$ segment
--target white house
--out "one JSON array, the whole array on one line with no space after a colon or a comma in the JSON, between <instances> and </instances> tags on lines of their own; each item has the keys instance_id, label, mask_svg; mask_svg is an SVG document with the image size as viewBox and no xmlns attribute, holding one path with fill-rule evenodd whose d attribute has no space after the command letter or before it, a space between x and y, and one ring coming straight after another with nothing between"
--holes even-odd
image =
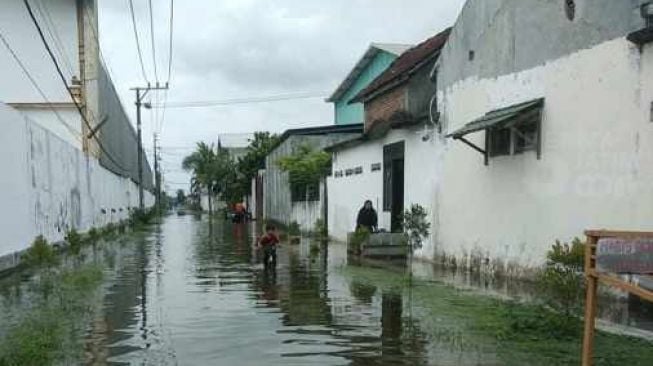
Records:
<instances>
[{"instance_id":1,"label":"white house","mask_svg":"<svg viewBox=\"0 0 653 366\"><path fill-rule=\"evenodd\" d=\"M543 263L547 251L556 239L566 241L583 236L584 229L597 228L632 230L653 230L653 109L653 48L650 44L653 9L650 1L621 1L603 0L547 1L469 0L465 6L433 72L437 76L439 105L443 133L438 137L444 151L433 154L440 185L431 206L434 210L434 253L467 265L475 263L487 264L489 270L516 271Z\"/></svg>"},{"instance_id":2,"label":"white house","mask_svg":"<svg viewBox=\"0 0 653 366\"><path fill-rule=\"evenodd\" d=\"M436 165L426 163L428 158L434 161L436 125L432 123L438 118L432 107L437 86L428 79L449 34L448 29L403 52L385 71L354 98L353 102L363 102L365 115L365 132L362 137L333 146L329 149L333 154L333 172L327 181L329 201L328 214L329 233L333 238L345 241L348 233L354 230L358 212L365 200L371 200L379 216L379 229L393 232L402 231L400 216L410 204L419 204L429 207L436 194Z\"/></svg>"},{"instance_id":3,"label":"white house","mask_svg":"<svg viewBox=\"0 0 653 366\"><path fill-rule=\"evenodd\" d=\"M404 128L399 124L382 138L360 142L334 150L334 176L329 180L330 232L338 240L353 229L356 209L366 197L373 200L379 211L382 228L393 229L383 197L393 197L386 187L393 181L393 164L383 164L382 146L388 150L391 143L403 140L403 200L403 204L420 203L428 209L432 226L431 239L418 255L491 271L519 273L544 263L547 251L556 239L567 241L582 236L585 229L653 230L653 92L653 6L650 1L575 0L555 1L468 0L428 76L437 90L429 109L434 126ZM387 109L397 110L391 84L381 93L366 95L366 123L373 123L376 118L368 109L381 109L379 100L385 96ZM413 99L409 92L405 99L409 105ZM354 175L345 174L353 167Z\"/></svg>"}]
</instances>

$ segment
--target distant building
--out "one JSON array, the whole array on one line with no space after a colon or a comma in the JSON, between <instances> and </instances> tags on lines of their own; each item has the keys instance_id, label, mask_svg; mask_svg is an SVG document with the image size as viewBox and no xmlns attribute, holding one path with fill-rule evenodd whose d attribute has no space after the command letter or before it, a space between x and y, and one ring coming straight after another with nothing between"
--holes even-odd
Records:
<instances>
[{"instance_id":1,"label":"distant building","mask_svg":"<svg viewBox=\"0 0 653 366\"><path fill-rule=\"evenodd\" d=\"M228 133L224 134L220 134L218 137L218 146L223 149L229 152L230 156L236 161L246 155L247 149L254 137L254 133Z\"/></svg>"},{"instance_id":2,"label":"distant building","mask_svg":"<svg viewBox=\"0 0 653 366\"><path fill-rule=\"evenodd\" d=\"M299 194L293 192L289 179L289 174L281 170L278 163L281 158L292 155L300 146L309 146L313 149L318 151L332 145L359 137L363 129L363 124L335 125L287 130L282 134L278 146L267 155L266 162L266 170L259 175L258 184L262 185L262 190L258 190L254 187L253 192L260 191L260 199L255 200L254 206L264 213L263 218L288 225L296 221L302 230L308 231L314 228L315 223L319 219L326 220L325 214L327 198L325 191L324 181L316 182L315 186ZM263 202L262 208L258 202Z\"/></svg>"},{"instance_id":3,"label":"distant building","mask_svg":"<svg viewBox=\"0 0 653 366\"><path fill-rule=\"evenodd\" d=\"M355 96L379 75L386 70L395 59L411 46L402 44L391 44L373 43L342 82L326 101L334 104L335 116L335 123L339 125L348 124L360 124L364 122L363 104L359 103L351 103L352 98Z\"/></svg>"}]
</instances>

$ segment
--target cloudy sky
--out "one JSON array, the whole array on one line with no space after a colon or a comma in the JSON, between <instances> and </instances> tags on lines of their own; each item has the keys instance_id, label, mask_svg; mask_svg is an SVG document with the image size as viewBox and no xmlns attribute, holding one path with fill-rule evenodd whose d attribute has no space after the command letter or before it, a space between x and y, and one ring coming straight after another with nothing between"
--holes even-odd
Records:
<instances>
[{"instance_id":1,"label":"cloudy sky","mask_svg":"<svg viewBox=\"0 0 653 366\"><path fill-rule=\"evenodd\" d=\"M454 22L462 5L463 0L242 0L177 0L174 9L174 36L171 80L167 99L171 106L179 102L215 101L306 93L319 96L315 98L262 103L238 104L196 108L167 108L162 128L162 109L153 109L144 113L144 136L147 148L151 148L152 132L161 130L162 160L169 189L186 188L189 176L180 170L181 158L191 151L197 141L215 142L219 134L242 133L264 130L279 132L292 128L333 124L333 107L323 100L343 79L371 42L414 44L440 31ZM125 106L133 114L134 94L128 89L145 83L139 63L128 0L99 0L100 36L104 57ZM153 0L153 10L156 60L158 80L165 83L168 74L169 0ZM147 79L155 82L153 56L147 0L133 0ZM151 96L163 101L164 93Z\"/></svg>"}]
</instances>

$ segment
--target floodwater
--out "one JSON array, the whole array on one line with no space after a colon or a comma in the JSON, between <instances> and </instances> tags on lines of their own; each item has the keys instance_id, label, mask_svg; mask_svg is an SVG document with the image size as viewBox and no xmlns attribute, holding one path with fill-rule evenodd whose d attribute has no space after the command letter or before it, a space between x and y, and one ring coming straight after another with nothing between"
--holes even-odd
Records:
<instances>
[{"instance_id":1,"label":"floodwater","mask_svg":"<svg viewBox=\"0 0 653 366\"><path fill-rule=\"evenodd\" d=\"M512 297L528 295L529 290L502 283L488 283L481 279L459 278L455 272L435 272L432 267L416 264L414 271L427 281L418 286L407 286L405 268L398 264L364 265L348 262L345 246L339 244L317 245L306 239L299 245L281 244L276 270L265 270L259 262L254 248L256 229L254 224L238 225L196 216L169 216L147 230L123 236L93 248L82 257L101 266L105 273L104 285L82 341L84 348L83 365L351 365L521 365L527 362L532 365L571 364L551 362L527 348L516 352L476 325L473 317L487 309L472 297L446 286L442 282L475 288L474 293ZM578 344L561 342L556 352L577 354ZM21 307L21 301L4 306ZM5 310L0 305L0 325ZM627 323L634 317L625 317Z\"/></svg>"},{"instance_id":2,"label":"floodwater","mask_svg":"<svg viewBox=\"0 0 653 366\"><path fill-rule=\"evenodd\" d=\"M254 249L255 235L253 225L240 225L185 216L170 217L131 254L120 258L122 265L105 300L102 318L94 323L89 339L91 351L87 362L91 364L187 365L413 365L428 364L428 342L416 319L409 319L402 291L381 291L370 285L356 283L342 270L346 263L346 247L338 245L323 246L321 251L311 250L309 241L296 246L283 244L279 251L277 269L266 271L258 261Z\"/></svg>"}]
</instances>

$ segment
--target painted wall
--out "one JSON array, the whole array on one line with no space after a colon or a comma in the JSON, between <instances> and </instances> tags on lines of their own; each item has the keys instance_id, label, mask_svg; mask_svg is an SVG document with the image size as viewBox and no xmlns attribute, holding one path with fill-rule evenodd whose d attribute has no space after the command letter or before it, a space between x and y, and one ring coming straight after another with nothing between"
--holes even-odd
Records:
<instances>
[{"instance_id":1,"label":"painted wall","mask_svg":"<svg viewBox=\"0 0 653 366\"><path fill-rule=\"evenodd\" d=\"M450 140L444 142L446 150L438 161L442 168L440 192L432 205L437 208L438 233L435 244L437 252L454 257L465 263L475 259L488 260L499 268L514 264L527 267L542 264L547 250L556 239L569 240L583 234L583 230L590 228L630 230L653 230L653 132L651 109L653 98L653 48L649 45L642 51L623 38L618 38L526 70L503 76L487 78L471 77L440 90L440 98L446 130L450 132L491 110L540 97L546 98L542 126L542 159L537 160L534 152L513 156L491 158L489 166L484 166L482 156L462 143ZM469 139L483 147L484 132L469 135Z\"/></svg>"},{"instance_id":2,"label":"painted wall","mask_svg":"<svg viewBox=\"0 0 653 366\"><path fill-rule=\"evenodd\" d=\"M11 105L28 115L35 121L54 132L59 137L81 148L81 119L76 111L36 30L22 1L18 0L7 0L2 3L3 10L0 14L0 22L3 35L13 50L35 80L48 99L60 113L61 120L55 117L52 110L41 105L45 101L32 84L4 45L0 45L0 80L9 87L0 88L0 101ZM43 28L45 36L62 68L69 83L73 76L79 76L79 65L77 49L77 22L75 1L67 0L54 0L50 1L32 3L36 18Z\"/></svg>"},{"instance_id":3,"label":"painted wall","mask_svg":"<svg viewBox=\"0 0 653 366\"><path fill-rule=\"evenodd\" d=\"M447 88L458 81L473 77L484 79L526 70L575 52L625 35L644 26L644 22L640 12L640 6L649 0L575 0L577 14L572 22L568 19L565 12L565 0L468 0L463 9L442 54L439 82L440 87ZM474 52L474 60L469 59L470 50Z\"/></svg>"},{"instance_id":4,"label":"painted wall","mask_svg":"<svg viewBox=\"0 0 653 366\"><path fill-rule=\"evenodd\" d=\"M387 52L380 50L374 58L359 76L355 83L347 90L335 104L335 114L336 124L359 124L364 122L364 112L362 103L348 104L350 100L366 87L378 76L389 67L391 63L395 60L397 56Z\"/></svg>"},{"instance_id":5,"label":"painted wall","mask_svg":"<svg viewBox=\"0 0 653 366\"><path fill-rule=\"evenodd\" d=\"M308 205L308 209L304 202L292 203L288 173L281 171L277 162L283 157L291 155L296 149L303 145L307 145L320 150L326 147L358 136L358 134L344 133L336 133L325 135L291 135L266 157L266 169L263 180L264 188L264 214L266 219L273 220L287 225L294 221L298 222L303 231L312 229L315 223L314 218L320 217L323 208L322 203Z\"/></svg>"},{"instance_id":6,"label":"painted wall","mask_svg":"<svg viewBox=\"0 0 653 366\"><path fill-rule=\"evenodd\" d=\"M4 130L0 137L0 165L5 173L0 178L0 194L4 209L0 211L0 230L3 234L0 244L0 258L14 252L26 249L37 235L42 234L51 242L61 241L69 229L74 228L83 231L128 218L128 208L138 207L138 187L131 180L117 176L100 166L96 159L87 157L78 149L14 109L0 102L0 122ZM150 207L154 204L153 196L146 192L146 205Z\"/></svg>"},{"instance_id":7,"label":"painted wall","mask_svg":"<svg viewBox=\"0 0 653 366\"><path fill-rule=\"evenodd\" d=\"M333 171L343 171L361 166L363 167L363 174L339 177L332 176L327 179L328 198L328 216L329 234L336 240L345 241L348 233L354 230L357 215L365 200L371 200L379 216L379 228L390 231L390 212L383 212L383 170L372 171L371 164L383 164L383 146L402 141L405 141L405 155L404 180L405 186L404 207L408 208L412 204L419 204L425 207L430 214L430 222L436 223L434 202L436 201L438 178L437 162L440 149L438 141L431 139L424 141L425 132L423 128L393 130L381 139L366 142L361 145L333 152ZM433 240L427 240L423 248L415 255L432 258L434 250Z\"/></svg>"}]
</instances>

